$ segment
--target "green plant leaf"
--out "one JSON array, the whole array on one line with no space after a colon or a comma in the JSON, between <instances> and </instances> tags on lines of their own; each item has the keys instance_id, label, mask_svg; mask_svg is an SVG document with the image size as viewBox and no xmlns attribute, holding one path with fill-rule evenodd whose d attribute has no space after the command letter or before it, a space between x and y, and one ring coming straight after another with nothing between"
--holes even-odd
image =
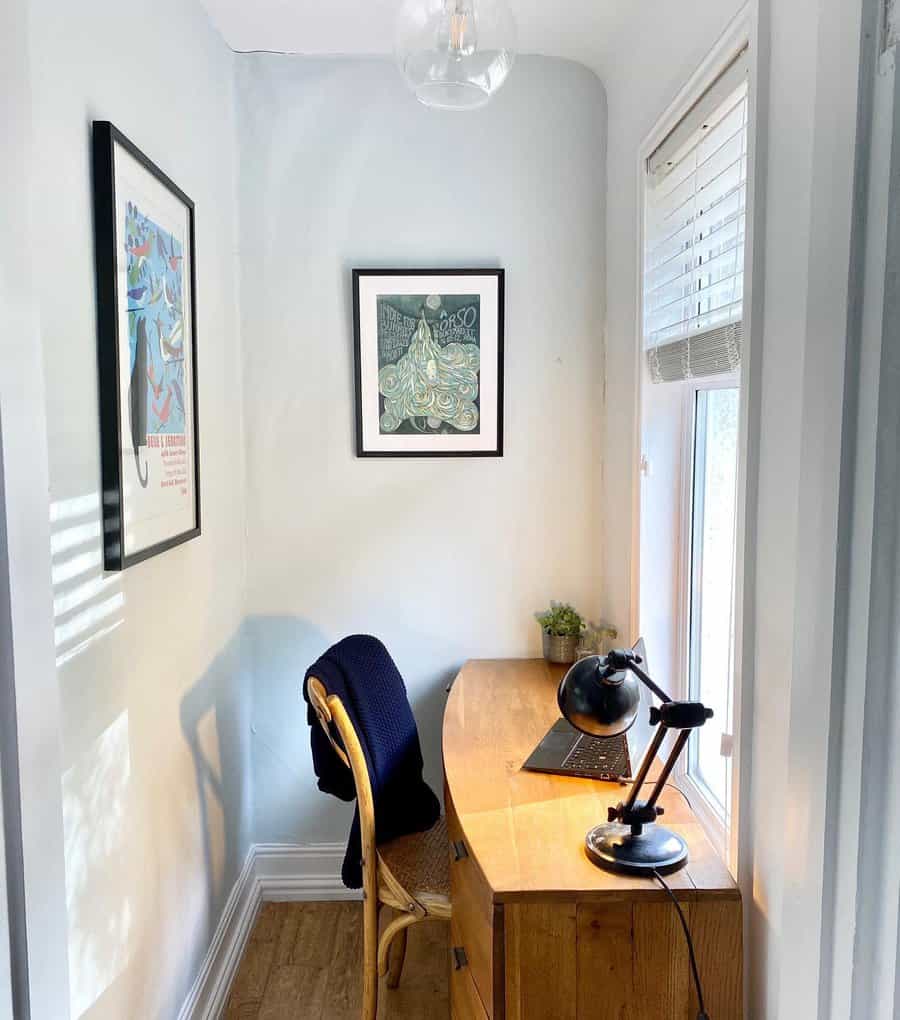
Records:
<instances>
[{"instance_id":1,"label":"green plant leaf","mask_svg":"<svg viewBox=\"0 0 900 1020\"><path fill-rule=\"evenodd\" d=\"M578 612L570 604L552 602L550 609L538 614L536 618L540 626L546 633L559 636L579 636L585 626L585 622Z\"/></svg>"}]
</instances>

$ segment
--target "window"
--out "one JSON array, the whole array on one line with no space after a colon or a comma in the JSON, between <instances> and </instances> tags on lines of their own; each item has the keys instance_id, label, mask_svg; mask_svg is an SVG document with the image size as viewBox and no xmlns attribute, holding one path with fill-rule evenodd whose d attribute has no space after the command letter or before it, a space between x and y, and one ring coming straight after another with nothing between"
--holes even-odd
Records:
<instances>
[{"instance_id":1,"label":"window","mask_svg":"<svg viewBox=\"0 0 900 1020\"><path fill-rule=\"evenodd\" d=\"M690 515L689 570L688 695L714 709L714 720L695 734L688 747L688 774L701 786L716 813L725 819L729 807L733 657L734 567L738 449L739 389L735 386L693 390L693 453Z\"/></svg>"},{"instance_id":2,"label":"window","mask_svg":"<svg viewBox=\"0 0 900 1020\"><path fill-rule=\"evenodd\" d=\"M641 445L640 625L654 669L674 693L702 701L715 712L712 721L692 735L680 768L695 806L720 848L726 845L732 777L731 746L734 675L735 554L744 283L748 122L748 53L746 47L731 59L648 154L644 174Z\"/></svg>"}]
</instances>

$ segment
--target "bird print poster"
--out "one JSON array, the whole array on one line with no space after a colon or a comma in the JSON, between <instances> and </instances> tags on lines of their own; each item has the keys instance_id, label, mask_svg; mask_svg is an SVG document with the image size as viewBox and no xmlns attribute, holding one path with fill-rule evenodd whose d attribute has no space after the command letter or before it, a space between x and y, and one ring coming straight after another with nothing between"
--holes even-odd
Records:
<instances>
[{"instance_id":1,"label":"bird print poster","mask_svg":"<svg viewBox=\"0 0 900 1020\"><path fill-rule=\"evenodd\" d=\"M199 534L198 466L196 408L196 342L194 328L193 203L135 147L105 121L95 125L95 203L97 207L101 388L101 428L105 436L115 413L116 457L109 439L102 442L107 537L106 568L120 569ZM114 289L108 286L107 265L114 277Z\"/></svg>"},{"instance_id":2,"label":"bird print poster","mask_svg":"<svg viewBox=\"0 0 900 1020\"><path fill-rule=\"evenodd\" d=\"M135 449L147 446L147 439L154 435L185 435L183 279L183 243L143 213L137 203L127 200L124 228L129 326L129 347L132 390L140 386L144 391L136 396L137 409L134 415ZM149 484L148 474L139 471L140 484L145 487ZM186 484L186 479L173 477L173 484Z\"/></svg>"},{"instance_id":3,"label":"bird print poster","mask_svg":"<svg viewBox=\"0 0 900 1020\"><path fill-rule=\"evenodd\" d=\"M403 270L354 270L354 288L357 394L357 454L363 456L502 455L503 287L503 270L450 270L438 272Z\"/></svg>"}]
</instances>

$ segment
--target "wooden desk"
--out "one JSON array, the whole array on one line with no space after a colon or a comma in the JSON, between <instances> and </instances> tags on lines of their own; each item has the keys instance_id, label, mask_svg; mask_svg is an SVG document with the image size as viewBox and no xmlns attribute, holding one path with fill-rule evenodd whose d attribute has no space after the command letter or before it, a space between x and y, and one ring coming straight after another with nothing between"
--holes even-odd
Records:
<instances>
[{"instance_id":1,"label":"wooden desk","mask_svg":"<svg viewBox=\"0 0 900 1020\"><path fill-rule=\"evenodd\" d=\"M524 772L520 766L558 716L555 691L563 670L539 660L468 661L453 684L445 713L443 735L446 804L451 847L452 945L464 949L465 963L451 972L451 1013L454 1020L690 1020L695 1020L698 1008L691 980L686 946L674 907L654 880L608 873L591 864L583 849L584 836L590 827L606 819L608 806L621 800L625 789L617 784ZM680 793L668 788L662 800L665 824L686 838L691 856L687 866L667 879L682 903L693 934L708 1010L713 1020L741 1020L742 956L740 893Z\"/></svg>"}]
</instances>

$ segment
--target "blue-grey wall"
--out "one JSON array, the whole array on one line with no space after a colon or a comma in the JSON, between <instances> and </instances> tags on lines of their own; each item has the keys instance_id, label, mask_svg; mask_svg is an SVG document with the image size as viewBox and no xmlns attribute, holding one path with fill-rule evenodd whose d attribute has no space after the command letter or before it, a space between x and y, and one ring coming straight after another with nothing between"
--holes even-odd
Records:
<instances>
[{"instance_id":1,"label":"blue-grey wall","mask_svg":"<svg viewBox=\"0 0 900 1020\"><path fill-rule=\"evenodd\" d=\"M360 629L382 636L406 677L422 734L429 780L440 787L440 727L445 685L466 658L541 654L533 612L554 598L571 600L592 615L599 607L598 549L604 301L606 102L601 82L583 66L552 58L522 58L499 95L484 110L466 115L430 111L418 105L386 59L320 59L259 55L237 60L241 295L248 524L248 625L253 681L254 836L259 841L327 841L344 839L349 811L315 791L299 689L304 669L331 641ZM503 459L357 460L353 452L353 378L350 271L353 266L449 267L493 264L506 268L506 454Z\"/></svg>"}]
</instances>

